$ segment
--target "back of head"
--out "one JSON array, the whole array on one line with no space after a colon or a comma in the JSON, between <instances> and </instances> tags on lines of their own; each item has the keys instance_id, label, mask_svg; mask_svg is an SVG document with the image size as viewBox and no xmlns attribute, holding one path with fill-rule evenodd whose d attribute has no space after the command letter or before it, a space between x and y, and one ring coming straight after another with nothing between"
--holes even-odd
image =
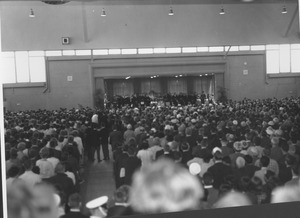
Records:
<instances>
[{"instance_id":1,"label":"back of head","mask_svg":"<svg viewBox=\"0 0 300 218\"><path fill-rule=\"evenodd\" d=\"M46 147L45 147L41 149L40 152L40 156L43 158L47 158L49 155L49 149Z\"/></svg>"},{"instance_id":2,"label":"back of head","mask_svg":"<svg viewBox=\"0 0 300 218\"><path fill-rule=\"evenodd\" d=\"M11 166L7 173L8 175L8 177L13 178L19 175L20 169L18 166L13 165L12 168Z\"/></svg>"},{"instance_id":3,"label":"back of head","mask_svg":"<svg viewBox=\"0 0 300 218\"><path fill-rule=\"evenodd\" d=\"M203 182L204 186L209 186L213 184L214 178L213 180L213 175L211 173L207 172L205 174L204 172L203 178Z\"/></svg>"},{"instance_id":4,"label":"back of head","mask_svg":"<svg viewBox=\"0 0 300 218\"><path fill-rule=\"evenodd\" d=\"M145 167L144 171L139 171L134 174L132 187L130 195L130 202L132 207L136 212L145 213L154 213L171 212L195 209L198 207L198 202L204 196L203 190L199 181L197 178L190 174L188 170L167 159L161 159L154 163Z\"/></svg>"},{"instance_id":5,"label":"back of head","mask_svg":"<svg viewBox=\"0 0 300 218\"><path fill-rule=\"evenodd\" d=\"M216 151L213 156L214 156L214 159L217 160L222 160L223 156L221 152L220 151Z\"/></svg>"},{"instance_id":6,"label":"back of head","mask_svg":"<svg viewBox=\"0 0 300 218\"><path fill-rule=\"evenodd\" d=\"M69 196L68 204L70 207L71 208L80 208L82 201L80 194L76 193L74 193Z\"/></svg>"},{"instance_id":7,"label":"back of head","mask_svg":"<svg viewBox=\"0 0 300 218\"><path fill-rule=\"evenodd\" d=\"M289 202L300 201L300 193L299 188L292 187L286 186L288 187L279 187L274 189L272 193L271 203L278 203Z\"/></svg>"},{"instance_id":8,"label":"back of head","mask_svg":"<svg viewBox=\"0 0 300 218\"><path fill-rule=\"evenodd\" d=\"M268 166L270 162L270 158L269 158L266 156L262 156L260 159L261 166L264 167L268 167Z\"/></svg>"},{"instance_id":9,"label":"back of head","mask_svg":"<svg viewBox=\"0 0 300 218\"><path fill-rule=\"evenodd\" d=\"M63 163L59 162L56 166L55 169L55 173L64 173L65 171L65 165Z\"/></svg>"},{"instance_id":10,"label":"back of head","mask_svg":"<svg viewBox=\"0 0 300 218\"><path fill-rule=\"evenodd\" d=\"M20 142L19 144L18 142L17 148L19 151L23 151L26 147L26 144L24 142Z\"/></svg>"},{"instance_id":11,"label":"back of head","mask_svg":"<svg viewBox=\"0 0 300 218\"><path fill-rule=\"evenodd\" d=\"M247 206L251 205L251 202L247 196L241 193L237 192L229 192L226 194L218 200L214 206L214 208L219 208L234 207L243 206Z\"/></svg>"},{"instance_id":12,"label":"back of head","mask_svg":"<svg viewBox=\"0 0 300 218\"><path fill-rule=\"evenodd\" d=\"M18 150L14 148L11 148L10 151L10 158L13 159L17 158L18 154L18 152L17 154Z\"/></svg>"},{"instance_id":13,"label":"back of head","mask_svg":"<svg viewBox=\"0 0 300 218\"><path fill-rule=\"evenodd\" d=\"M114 198L115 202L122 203L126 203L130 200L129 199L130 186L126 185L123 185L119 187L114 193Z\"/></svg>"}]
</instances>

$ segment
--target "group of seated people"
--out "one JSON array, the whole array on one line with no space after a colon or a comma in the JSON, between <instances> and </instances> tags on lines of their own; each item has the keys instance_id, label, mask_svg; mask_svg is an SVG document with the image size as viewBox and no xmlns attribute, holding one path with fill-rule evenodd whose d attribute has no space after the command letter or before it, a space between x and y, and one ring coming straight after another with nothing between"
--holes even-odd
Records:
<instances>
[{"instance_id":1,"label":"group of seated people","mask_svg":"<svg viewBox=\"0 0 300 218\"><path fill-rule=\"evenodd\" d=\"M207 95L203 93L200 95L194 93L192 94L182 94L184 93L176 94L170 94L170 93L162 95L153 94L153 95L136 94L131 96L111 96L106 103L106 107L109 108L118 108L126 106L137 107L146 106L150 106L154 104L155 101L157 105L157 103L160 102L169 105L173 106L184 105L192 104L193 105L197 104L198 102L205 103L205 100L209 100L212 101L212 96Z\"/></svg>"},{"instance_id":2,"label":"group of seated people","mask_svg":"<svg viewBox=\"0 0 300 218\"><path fill-rule=\"evenodd\" d=\"M113 199L108 205L107 212L101 217L108 216L156 213L200 209L294 201L300 201L299 167L300 153L300 98L275 99L232 101L225 103L205 103L200 105L160 106L146 107L142 110L128 106L115 110L96 111L87 108L50 111L43 110L6 113L5 120L6 129L5 134L7 155L7 185L12 187L22 180L39 190L44 183L53 184L60 199L58 207L65 207L61 215L72 211L66 203L74 193L79 192L78 185L82 181L80 169L86 151L90 147L87 133L91 127L97 125L108 130L114 164L114 173L116 188ZM98 121L90 119L97 113ZM39 176L33 183L34 174Z\"/></svg>"}]
</instances>

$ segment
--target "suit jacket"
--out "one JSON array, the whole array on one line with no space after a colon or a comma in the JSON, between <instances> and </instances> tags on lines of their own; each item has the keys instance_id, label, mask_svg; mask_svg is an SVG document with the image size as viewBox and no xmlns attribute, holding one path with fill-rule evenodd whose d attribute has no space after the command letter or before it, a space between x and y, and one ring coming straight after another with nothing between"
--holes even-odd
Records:
<instances>
[{"instance_id":1,"label":"suit jacket","mask_svg":"<svg viewBox=\"0 0 300 218\"><path fill-rule=\"evenodd\" d=\"M44 180L45 181L55 186L56 185L58 185L61 189L61 190L65 192L67 199L69 195L75 192L75 188L72 179L67 176L66 174L62 173L61 173L56 174L56 175Z\"/></svg>"},{"instance_id":2,"label":"suit jacket","mask_svg":"<svg viewBox=\"0 0 300 218\"><path fill-rule=\"evenodd\" d=\"M135 171L141 167L141 160L135 156L131 157L128 157L125 164L125 184L130 185L131 185L132 181L132 177Z\"/></svg>"},{"instance_id":3,"label":"suit jacket","mask_svg":"<svg viewBox=\"0 0 300 218\"><path fill-rule=\"evenodd\" d=\"M213 175L214 180L213 187L217 189L219 189L220 186L223 182L224 177L228 176L233 174L231 167L226 165L221 162L217 162L219 163L216 163L207 170L209 172Z\"/></svg>"},{"instance_id":4,"label":"suit jacket","mask_svg":"<svg viewBox=\"0 0 300 218\"><path fill-rule=\"evenodd\" d=\"M60 217L61 218L89 218L89 216L84 215L80 212L70 212Z\"/></svg>"},{"instance_id":5,"label":"suit jacket","mask_svg":"<svg viewBox=\"0 0 300 218\"><path fill-rule=\"evenodd\" d=\"M123 206L115 205L117 206L114 206L108 209L107 216L108 217L116 217L124 215L126 215L127 207Z\"/></svg>"},{"instance_id":6,"label":"suit jacket","mask_svg":"<svg viewBox=\"0 0 300 218\"><path fill-rule=\"evenodd\" d=\"M109 136L110 138L110 143L113 147L114 146L117 144L122 144L123 140L123 134L119 131L112 131Z\"/></svg>"}]
</instances>

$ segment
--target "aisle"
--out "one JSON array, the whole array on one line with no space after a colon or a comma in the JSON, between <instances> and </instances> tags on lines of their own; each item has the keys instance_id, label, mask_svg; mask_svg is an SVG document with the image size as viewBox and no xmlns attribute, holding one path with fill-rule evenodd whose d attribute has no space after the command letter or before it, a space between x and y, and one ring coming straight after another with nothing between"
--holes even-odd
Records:
<instances>
[{"instance_id":1,"label":"aisle","mask_svg":"<svg viewBox=\"0 0 300 218\"><path fill-rule=\"evenodd\" d=\"M111 157L111 160L105 160L107 161L102 160L99 164L95 159L94 163L88 162L87 163L85 168L84 179L85 177L85 182L81 187L81 194L83 202L83 206L84 205L89 201L101 196L106 195L110 198L115 190L115 182L113 176L113 161ZM87 214L88 210L84 207L83 213ZM101 154L101 159L103 159L102 152ZM111 150L110 153L111 155Z\"/></svg>"}]
</instances>

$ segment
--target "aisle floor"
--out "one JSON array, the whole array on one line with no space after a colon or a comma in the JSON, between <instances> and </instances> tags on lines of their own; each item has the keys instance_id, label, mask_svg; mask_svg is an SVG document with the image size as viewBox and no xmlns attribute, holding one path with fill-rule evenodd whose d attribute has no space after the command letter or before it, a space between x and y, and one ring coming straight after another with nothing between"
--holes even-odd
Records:
<instances>
[{"instance_id":1,"label":"aisle floor","mask_svg":"<svg viewBox=\"0 0 300 218\"><path fill-rule=\"evenodd\" d=\"M81 186L81 194L83 202L83 211L81 211L85 214L89 213L88 209L85 208L85 204L89 201L94 199L105 195L111 198L115 189L115 183L113 175L113 166L112 153L110 148L110 160L102 160L99 164L98 162L95 155L95 159L96 159L93 163L88 161L86 163L84 177L85 181ZM101 159L103 159L103 155L101 152Z\"/></svg>"}]
</instances>

